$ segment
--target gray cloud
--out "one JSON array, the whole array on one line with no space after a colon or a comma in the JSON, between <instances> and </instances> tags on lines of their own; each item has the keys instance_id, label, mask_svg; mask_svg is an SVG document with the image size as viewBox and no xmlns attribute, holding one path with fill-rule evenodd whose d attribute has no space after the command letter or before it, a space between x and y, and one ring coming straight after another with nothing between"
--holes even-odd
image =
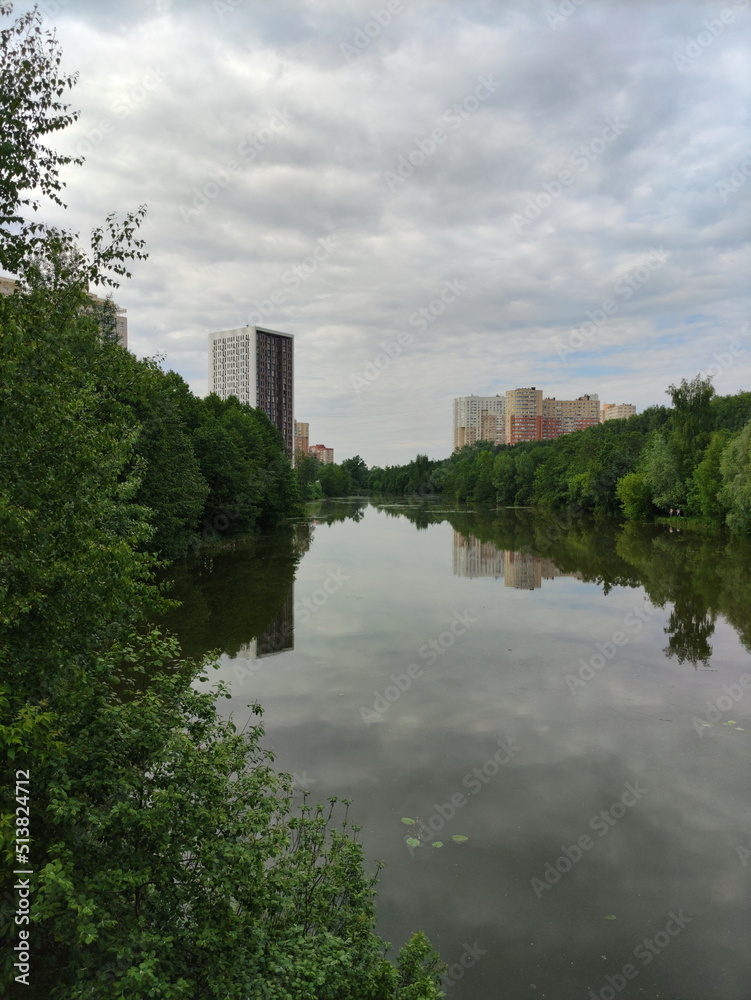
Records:
<instances>
[{"instance_id":1,"label":"gray cloud","mask_svg":"<svg viewBox=\"0 0 751 1000\"><path fill-rule=\"evenodd\" d=\"M287 292L267 322L296 334L296 416L310 422L313 439L335 446L339 459L358 452L371 464L409 460L418 449L439 458L450 452L451 398L536 383L558 397L592 391L608 402L663 403L665 385L706 367L748 320L748 181L734 172L747 156L748 43L751 14L748 2L583 2L560 21L561 3L403 1L399 4L339 0L94 2L47 0L68 66L81 72L72 100L82 116L59 145L87 153L87 165L68 174L68 224L82 231L108 213L147 202L150 259L117 294L129 315L132 348L140 355L162 352L198 393L206 391L207 333L246 322L277 287ZM618 277L643 262L655 246L670 257L581 351L561 359L555 347L608 298ZM353 392L352 376L403 331L415 341L366 390ZM409 319L438 295L446 280L463 282L467 290L421 333ZM298 288L283 278L321 240L334 235L337 247ZM748 387L749 362L743 355L716 384L721 393ZM472 97L483 78L494 82L480 100ZM608 121L623 125L603 140Z\"/></svg>"}]
</instances>

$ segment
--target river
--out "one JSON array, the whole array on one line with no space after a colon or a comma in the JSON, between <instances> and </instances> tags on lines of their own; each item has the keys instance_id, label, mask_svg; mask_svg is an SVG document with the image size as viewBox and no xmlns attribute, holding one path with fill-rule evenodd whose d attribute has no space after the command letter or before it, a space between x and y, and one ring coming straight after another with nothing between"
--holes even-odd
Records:
<instances>
[{"instance_id":1,"label":"river","mask_svg":"<svg viewBox=\"0 0 751 1000\"><path fill-rule=\"evenodd\" d=\"M265 743L274 749L277 767L294 775L296 798L350 797L370 868L381 858L378 932L398 949L415 929L425 930L450 967L449 1000L630 1000L747 1000L751 994L750 916L751 547L728 537L660 526L619 526L513 510L477 514L442 502L395 501L327 502L312 506L307 516L261 539L233 542L174 568L174 595L184 603L167 621L191 656L222 650L217 676L232 690L221 706L242 728L254 700L264 706Z\"/></svg>"}]
</instances>

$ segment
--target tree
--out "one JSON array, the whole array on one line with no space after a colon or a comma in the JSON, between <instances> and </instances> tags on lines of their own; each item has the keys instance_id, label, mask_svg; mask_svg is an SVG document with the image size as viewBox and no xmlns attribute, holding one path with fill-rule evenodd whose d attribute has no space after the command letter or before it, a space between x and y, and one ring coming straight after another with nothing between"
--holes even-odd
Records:
<instances>
[{"instance_id":1,"label":"tree","mask_svg":"<svg viewBox=\"0 0 751 1000\"><path fill-rule=\"evenodd\" d=\"M732 530L741 534L751 534L751 421L741 432L727 444L721 455L721 468L723 484L719 497L728 509L727 524Z\"/></svg>"},{"instance_id":2,"label":"tree","mask_svg":"<svg viewBox=\"0 0 751 1000\"><path fill-rule=\"evenodd\" d=\"M342 462L340 467L349 475L353 492L359 492L367 490L368 476L368 467L362 458L358 454L352 458L346 459Z\"/></svg>"},{"instance_id":3,"label":"tree","mask_svg":"<svg viewBox=\"0 0 751 1000\"><path fill-rule=\"evenodd\" d=\"M654 432L645 449L643 456L643 479L652 491L652 499L655 506L663 510L679 507L685 502L685 487L680 475L679 464L673 450L660 432Z\"/></svg>"},{"instance_id":4,"label":"tree","mask_svg":"<svg viewBox=\"0 0 751 1000\"><path fill-rule=\"evenodd\" d=\"M622 506L625 518L630 521L645 521L650 519L653 513L652 496L652 489L641 473L630 473L618 480L616 490L617 496Z\"/></svg>"},{"instance_id":5,"label":"tree","mask_svg":"<svg viewBox=\"0 0 751 1000\"><path fill-rule=\"evenodd\" d=\"M677 459L679 476L684 480L688 478L708 443L714 422L714 417L711 402L715 392L710 379L698 375L689 382L683 378L680 386L670 385L667 392L671 397L674 409L671 415L671 433L669 439Z\"/></svg>"}]
</instances>

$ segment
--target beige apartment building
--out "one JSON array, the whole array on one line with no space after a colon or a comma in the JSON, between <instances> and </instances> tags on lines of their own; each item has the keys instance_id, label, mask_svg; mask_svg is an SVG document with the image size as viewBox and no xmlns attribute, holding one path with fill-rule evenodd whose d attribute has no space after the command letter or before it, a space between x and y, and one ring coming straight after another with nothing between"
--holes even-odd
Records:
<instances>
[{"instance_id":1,"label":"beige apartment building","mask_svg":"<svg viewBox=\"0 0 751 1000\"><path fill-rule=\"evenodd\" d=\"M455 398L453 404L454 450L473 444L479 440L487 440L501 445L505 440L505 398L499 395L492 397L471 396Z\"/></svg>"},{"instance_id":2,"label":"beige apartment building","mask_svg":"<svg viewBox=\"0 0 751 1000\"><path fill-rule=\"evenodd\" d=\"M128 333L126 310L113 302L115 313L114 317L115 323L115 331L118 343L122 346L127 349ZM0 276L0 294L12 295L17 287L16 279ZM103 299L89 292L89 297L94 304L98 306L102 306L113 300Z\"/></svg>"},{"instance_id":3,"label":"beige apartment building","mask_svg":"<svg viewBox=\"0 0 751 1000\"><path fill-rule=\"evenodd\" d=\"M625 419L636 414L636 407L632 404L610 404L604 403L602 407L601 422L613 419Z\"/></svg>"},{"instance_id":4,"label":"beige apartment building","mask_svg":"<svg viewBox=\"0 0 751 1000\"><path fill-rule=\"evenodd\" d=\"M557 400L553 397L543 400L543 438L553 438L600 424L600 403L597 395L591 394L581 396L574 400Z\"/></svg>"},{"instance_id":5,"label":"beige apartment building","mask_svg":"<svg viewBox=\"0 0 751 1000\"><path fill-rule=\"evenodd\" d=\"M302 457L308 454L309 444L309 423L294 421L294 453L297 461L298 456Z\"/></svg>"},{"instance_id":6,"label":"beige apartment building","mask_svg":"<svg viewBox=\"0 0 751 1000\"><path fill-rule=\"evenodd\" d=\"M293 392L293 335L254 326L247 326L209 334L208 364L209 368L209 391L224 399L234 396L247 405L262 410L281 433L289 454L294 452Z\"/></svg>"},{"instance_id":7,"label":"beige apartment building","mask_svg":"<svg viewBox=\"0 0 751 1000\"><path fill-rule=\"evenodd\" d=\"M543 402L542 391L534 387L524 387L507 391L505 402L505 443L511 445L524 441L540 440L543 436L542 431Z\"/></svg>"},{"instance_id":8,"label":"beige apartment building","mask_svg":"<svg viewBox=\"0 0 751 1000\"><path fill-rule=\"evenodd\" d=\"M317 459L322 464L334 464L334 450L321 444L309 446L308 453Z\"/></svg>"}]
</instances>

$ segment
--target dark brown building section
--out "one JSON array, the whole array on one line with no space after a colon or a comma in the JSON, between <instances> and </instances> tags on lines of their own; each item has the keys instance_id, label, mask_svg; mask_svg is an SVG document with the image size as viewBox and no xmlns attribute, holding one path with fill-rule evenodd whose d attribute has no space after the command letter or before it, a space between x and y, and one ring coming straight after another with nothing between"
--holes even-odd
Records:
<instances>
[{"instance_id":1,"label":"dark brown building section","mask_svg":"<svg viewBox=\"0 0 751 1000\"><path fill-rule=\"evenodd\" d=\"M293 339L256 327L256 389L257 407L264 411L282 434L289 454L292 455L294 443L293 400Z\"/></svg>"}]
</instances>

